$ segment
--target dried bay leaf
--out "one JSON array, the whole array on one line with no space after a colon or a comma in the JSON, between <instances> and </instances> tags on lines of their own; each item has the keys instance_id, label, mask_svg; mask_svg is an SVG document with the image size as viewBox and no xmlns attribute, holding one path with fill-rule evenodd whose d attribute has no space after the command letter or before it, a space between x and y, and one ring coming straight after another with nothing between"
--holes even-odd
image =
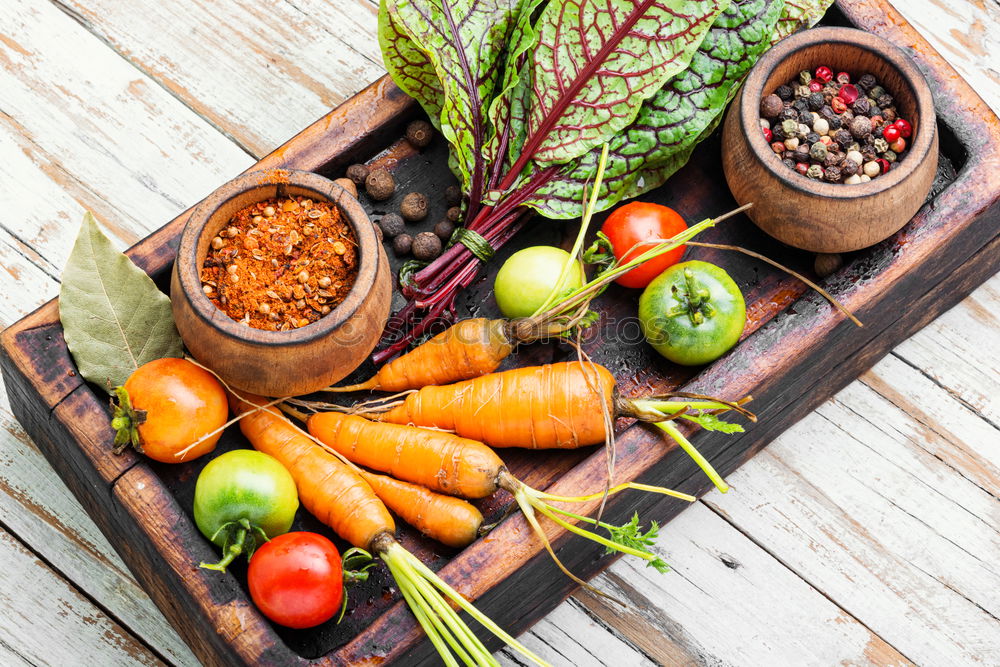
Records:
<instances>
[{"instance_id":1,"label":"dried bay leaf","mask_svg":"<svg viewBox=\"0 0 1000 667\"><path fill-rule=\"evenodd\" d=\"M136 368L147 362L158 358L183 356L182 342L174 324L169 298L158 289L150 277L121 252L117 251L99 227L91 213L87 212L62 277L59 299L59 312L67 344L81 375L86 379L102 387L122 385Z\"/></svg>"}]
</instances>

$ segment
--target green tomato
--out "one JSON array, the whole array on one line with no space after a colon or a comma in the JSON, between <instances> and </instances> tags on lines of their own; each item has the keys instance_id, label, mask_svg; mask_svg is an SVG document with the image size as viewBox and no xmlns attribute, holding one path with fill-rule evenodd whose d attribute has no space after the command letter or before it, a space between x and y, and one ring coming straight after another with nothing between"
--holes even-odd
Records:
<instances>
[{"instance_id":1,"label":"green tomato","mask_svg":"<svg viewBox=\"0 0 1000 667\"><path fill-rule=\"evenodd\" d=\"M218 564L201 566L224 571L231 561L245 552L249 557L258 546L270 538L285 533L290 529L299 504L295 483L289 472L273 457L254 450L240 449L225 453L208 463L197 478L194 500L194 516L196 524L204 536L223 549L223 558Z\"/></svg>"},{"instance_id":2,"label":"green tomato","mask_svg":"<svg viewBox=\"0 0 1000 667\"><path fill-rule=\"evenodd\" d=\"M670 267L653 280L644 291L639 300L639 320L646 340L664 357L678 364L691 366L705 364L720 357L738 342L746 321L746 309L743 297L737 285L727 273L718 266L702 261L688 261Z\"/></svg>"},{"instance_id":3,"label":"green tomato","mask_svg":"<svg viewBox=\"0 0 1000 667\"><path fill-rule=\"evenodd\" d=\"M570 256L568 252L557 247L545 246L534 246L516 252L503 264L496 277L494 284L495 297L502 314L508 318L529 317L543 304L556 285L565 263ZM582 267L576 262L561 285L559 292L561 296L582 286L585 279Z\"/></svg>"}]
</instances>

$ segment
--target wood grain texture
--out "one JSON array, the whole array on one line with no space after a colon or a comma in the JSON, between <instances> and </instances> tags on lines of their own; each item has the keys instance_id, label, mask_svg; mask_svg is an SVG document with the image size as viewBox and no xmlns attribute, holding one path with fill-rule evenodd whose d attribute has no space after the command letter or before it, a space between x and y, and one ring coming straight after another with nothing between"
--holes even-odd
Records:
<instances>
[{"instance_id":1,"label":"wood grain texture","mask_svg":"<svg viewBox=\"0 0 1000 667\"><path fill-rule=\"evenodd\" d=\"M8 236L9 244L0 246L0 263L6 272L1 274L5 325L55 293L55 281L44 276L56 274L68 250L83 206L94 207L105 220L116 220L115 193L103 185L101 171L81 168L92 151L86 141L63 140L45 145L52 153L39 148L32 135L23 135L9 117L0 113L0 124L8 128L12 143L3 145L4 160L0 165L4 178L0 193L7 214L0 221L8 230L12 220L25 222L16 236L28 239L27 244ZM922 394L932 402L941 396L951 394L975 406L995 423L997 414L994 367L956 361L977 359L995 337L997 326L989 310L996 308L998 287L994 279L993 285L975 293L972 298L916 335L897 349L896 355L919 368L935 380L937 387ZM996 3L979 1L951 3L916 1L896 4L936 46L965 77L982 85L975 86L987 101L1000 99L1000 88L990 85L990 71L996 68L988 47L997 44L996 17ZM103 565L99 559L92 561L92 570L81 569L69 577L82 587L92 586L91 593L109 607L136 594L122 591L113 578L107 579L109 591L99 587ZM31 502L45 501L49 493L40 492L60 483L36 455L38 477L26 476L32 483L11 498L12 508L29 507ZM617 657L633 653L622 652L620 641L601 640L593 626L587 626L585 644L594 655L594 660L614 664ZM129 221L118 223L115 231L124 240L134 240L169 216L143 216L141 210ZM14 41L3 16L0 20L0 33L5 39L0 49L6 49L10 40L32 53L51 47L41 31L32 32L32 40ZM63 509L61 504L53 512L65 522L65 529L97 532L78 509L75 513ZM552 632L545 635L552 652L542 652L558 662L559 656L578 649L561 647L562 642L579 645L579 638ZM168 61L176 45L169 42L162 43L153 35L142 39L154 59ZM120 113L121 104L114 89L106 88L107 94L94 96L94 104L110 109L107 114L112 117ZM890 460L875 460L871 474L881 480L901 474ZM41 540L49 559L64 557L73 544ZM125 137L117 140L119 145L126 145L133 137L127 134L138 122L125 116L112 122ZM143 635L172 634L161 620L136 624ZM741 664L739 647L731 647L714 655L723 664ZM29 459L19 455L5 461L2 476L9 480L13 468L28 466ZM34 78L29 74L25 86L71 85L63 80L47 81L44 75ZM747 622L745 614L729 613L725 607L718 607L717 614L728 616L730 626L737 627ZM222 179L209 179L200 184L198 179L178 170L179 178L191 177L191 188L203 187L202 194ZM782 641L784 633L769 634L767 627L761 627L753 642ZM836 484L844 473L842 466L834 465L828 469L825 483ZM146 172L158 176L175 167L167 161L154 163ZM343 3L326 3L310 8L310 12L339 11ZM920 624L898 619L898 626L914 634L921 633ZM42 110L50 104L61 104L59 96L40 93ZM190 66L197 77L212 68L194 59ZM233 94L233 85L224 81L219 96L225 106L225 94ZM164 120L165 133L170 133L173 121L162 109L158 117ZM145 186L140 179L126 180L128 187L142 191ZM7 451L10 442L5 431L0 431L0 449ZM17 660L15 651L0 646L3 659ZM198 93L206 99L217 91L206 85ZM693 596L688 604L696 606L709 603L711 598L701 600ZM907 403L907 387L904 383L895 390ZM638 630L649 635L657 632L656 625L647 625ZM229 135L241 128L233 121L223 129ZM70 49L57 46L59 59L69 57ZM178 17L177 25L200 19L187 15ZM751 474L757 467L754 461L743 468L742 474ZM673 579L667 576L655 585L669 588ZM170 108L187 119L183 105ZM797 533L785 532L779 540L792 540ZM20 513L26 524L32 521L30 511ZM84 562L91 557L85 549L77 553ZM94 191L108 193L108 200L92 195ZM322 70L327 66L324 62L315 62L313 69ZM840 551L840 558L849 562L852 555ZM674 522L665 539L669 540L678 522ZM827 567L836 568L843 564L832 560ZM364 43L365 36L359 32L352 35ZM7 275L13 280L14 289L8 289ZM67 164L77 167L76 172L67 171ZM899 595L917 595L912 591L901 591ZM943 443L940 451L949 451L948 443ZM842 530L856 530L856 526L846 525ZM67 651L64 655L67 659L77 654ZM172 661L184 664L182 659L173 656ZM43 224L45 233L34 234ZM0 418L10 424L9 417L0 414ZM573 619L579 616L571 614L560 618ZM50 654L49 659L56 661L60 656ZM834 425L824 424L822 428L835 429ZM184 204L193 203L194 198L186 198ZM928 581L928 587L943 585ZM959 439L954 447L966 445ZM51 66L46 72L61 71ZM135 3L141 9L145 3Z\"/></svg>"}]
</instances>

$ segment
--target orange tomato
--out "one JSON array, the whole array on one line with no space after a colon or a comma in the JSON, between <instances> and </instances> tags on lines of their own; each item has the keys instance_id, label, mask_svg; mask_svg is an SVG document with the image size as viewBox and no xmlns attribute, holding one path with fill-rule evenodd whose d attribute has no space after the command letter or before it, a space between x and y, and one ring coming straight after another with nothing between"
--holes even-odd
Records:
<instances>
[{"instance_id":1,"label":"orange tomato","mask_svg":"<svg viewBox=\"0 0 1000 667\"><path fill-rule=\"evenodd\" d=\"M221 435L221 431L207 438L180 457L175 455L203 436L221 427L228 418L228 404L224 387L212 374L185 359L177 358L164 358L149 362L135 370L124 385L134 411L145 411L145 420L139 420L137 428L142 452L154 460L170 463L192 460L213 450Z\"/></svg>"}]
</instances>

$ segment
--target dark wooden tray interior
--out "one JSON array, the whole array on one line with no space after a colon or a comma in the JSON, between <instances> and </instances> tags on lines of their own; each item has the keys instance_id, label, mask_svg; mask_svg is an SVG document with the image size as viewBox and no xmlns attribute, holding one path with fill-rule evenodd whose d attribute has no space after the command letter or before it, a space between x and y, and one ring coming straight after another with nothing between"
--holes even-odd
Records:
<instances>
[{"instance_id":1,"label":"dark wooden tray interior","mask_svg":"<svg viewBox=\"0 0 1000 667\"><path fill-rule=\"evenodd\" d=\"M683 386L732 398L753 390L762 421L739 437L699 432L694 441L722 472L731 471L803 414L882 356L893 344L989 276L998 263L997 187L986 193L975 171L996 162L997 119L979 110L980 121L961 120L979 102L924 43L915 54L934 88L953 92L939 98L940 167L929 202L905 230L877 246L845 256L845 267L822 283L858 313L867 326L858 330L798 281L761 262L730 252L691 248L685 257L709 260L727 269L745 294L749 319L743 342L728 356L705 369L686 369L666 362L642 342L634 317L639 291L612 287L596 304L602 319L587 334L583 345L592 358L612 370L626 396L659 393ZM108 510L107 488L94 491L92 479L104 479L114 490L149 470L167 488L187 521L176 525L182 560L212 559L215 550L191 529L193 485L207 458L188 464L168 466L131 457L94 459L87 439L103 439L102 395L75 378L58 325L50 311L5 339L4 373L16 413L94 516L112 515L100 523L139 577L189 640L199 637L207 660L236 661L219 643L196 619L185 624L183 608L169 597L185 577L202 576L195 568L159 584L155 565L140 561L163 547L123 537L130 524L117 505ZM445 213L443 191L455 181L446 168L447 147L441 137L419 154L397 137L419 110L411 103L398 101L398 90L390 114L356 109L324 118L318 139L330 124L340 122L357 136L327 145L304 133L263 162L310 169L335 179L354 161L370 161L394 171L398 195L388 202L361 201L373 219L396 209L403 194L417 190L429 196L431 213L413 232L430 229ZM477 582L478 607L518 631L551 608L574 588L537 549L510 559L522 563L517 572L505 569L496 544L513 545L517 529L509 520L494 534L460 553L443 547L401 525L399 541L437 570L453 562L452 581L465 577ZM301 631L271 628L291 652L277 645L251 651L257 661L278 664L324 656L337 663L373 656L397 657L408 648L407 664L433 657L432 649L420 640L385 569L380 565L368 583L352 587L349 611L342 623ZM648 428L618 420L620 479L638 478L700 495L710 485L688 458ZM721 172L718 131L697 149L688 165L645 199L669 205L691 222L735 208ZM510 450L500 452L515 476L543 490L563 477L581 493L600 489L604 453L593 447L577 451L537 452ZM459 301L459 316L497 314L491 294L493 275L508 255L530 244L562 245L572 238L576 225L536 218L495 259ZM780 245L741 216L703 234L702 240L735 244L758 251L811 276L813 255ZM133 250L133 256L165 291L180 228L176 221ZM610 503L607 516L615 521L638 510L643 519L665 522L687 504L642 494L628 494ZM555 543L566 563L582 576L591 576L613 561L594 546L562 537ZM245 565L236 565L229 576L209 575L210 605L245 601ZM520 349L503 367L559 361L573 356L567 345L538 344ZM846 2L852 21L833 8L823 23L872 27L890 8L882 3L874 10L860 2ZM501 518L511 499L502 492L479 503L488 522ZM293 528L334 535L302 509ZM234 428L222 438L216 453L249 445ZM9 363L13 348L33 362L31 373ZM935 247L947 247L951 254L932 265ZM368 362L346 381L364 378L373 370ZM78 445L89 453L65 455L65 447Z\"/></svg>"}]
</instances>

